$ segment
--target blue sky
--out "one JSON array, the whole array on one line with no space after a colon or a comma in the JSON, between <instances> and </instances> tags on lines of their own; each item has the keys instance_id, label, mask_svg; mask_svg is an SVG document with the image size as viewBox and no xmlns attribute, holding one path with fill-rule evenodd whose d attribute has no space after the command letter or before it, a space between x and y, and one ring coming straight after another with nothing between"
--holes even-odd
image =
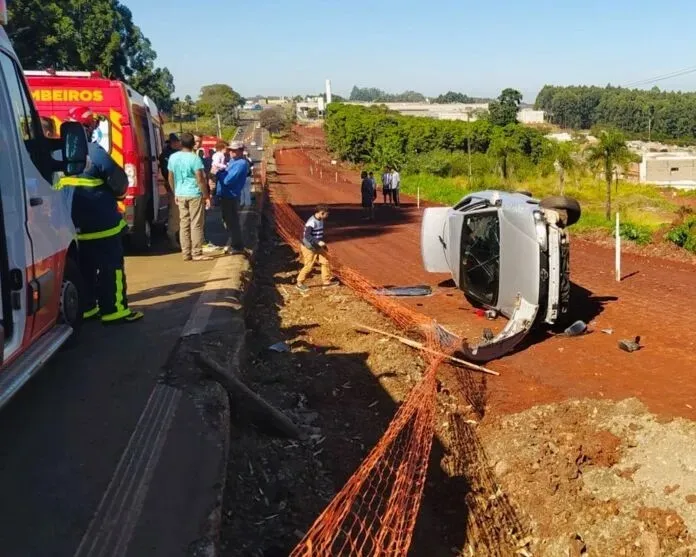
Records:
<instances>
[{"instance_id":1,"label":"blue sky","mask_svg":"<svg viewBox=\"0 0 696 557\"><path fill-rule=\"evenodd\" d=\"M217 82L228 83L243 95L312 93L322 91L325 78L331 78L334 92L348 94L353 85L378 87L392 93L412 89L432 96L452 89L476 96L495 96L505 87L518 88L529 103L544 84L625 84L695 66L693 34L688 23L696 20L696 3L691 0L571 0L477 0L442 0L426 2L411 0L270 0L249 3L226 0L122 0L132 10L135 20L158 52L158 64L169 68L174 75L178 95L197 95L202 85ZM655 84L666 89L696 90L696 72Z\"/></svg>"}]
</instances>

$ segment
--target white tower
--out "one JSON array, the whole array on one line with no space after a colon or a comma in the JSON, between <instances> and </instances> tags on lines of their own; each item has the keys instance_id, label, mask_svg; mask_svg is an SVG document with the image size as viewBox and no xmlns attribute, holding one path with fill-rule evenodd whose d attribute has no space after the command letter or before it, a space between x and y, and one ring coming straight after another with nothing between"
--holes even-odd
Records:
<instances>
[{"instance_id":1,"label":"white tower","mask_svg":"<svg viewBox=\"0 0 696 557\"><path fill-rule=\"evenodd\" d=\"M326 103L327 105L331 103L332 102L331 83L331 82L328 78L326 81Z\"/></svg>"}]
</instances>

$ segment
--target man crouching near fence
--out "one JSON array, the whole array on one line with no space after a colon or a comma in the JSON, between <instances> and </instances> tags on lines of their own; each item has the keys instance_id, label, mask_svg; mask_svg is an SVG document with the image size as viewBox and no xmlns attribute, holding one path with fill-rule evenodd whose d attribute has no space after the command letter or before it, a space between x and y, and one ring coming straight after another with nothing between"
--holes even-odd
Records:
<instances>
[{"instance_id":1,"label":"man crouching near fence","mask_svg":"<svg viewBox=\"0 0 696 557\"><path fill-rule=\"evenodd\" d=\"M309 218L305 224L302 241L300 247L304 265L297 278L297 289L301 292L306 293L309 289L304 283L318 261L320 265L321 271L322 283L324 287L330 287L338 285L337 281L333 279L327 255L328 249L324 240L324 221L328 218L329 214L327 205L318 205L315 210L313 216Z\"/></svg>"}]
</instances>

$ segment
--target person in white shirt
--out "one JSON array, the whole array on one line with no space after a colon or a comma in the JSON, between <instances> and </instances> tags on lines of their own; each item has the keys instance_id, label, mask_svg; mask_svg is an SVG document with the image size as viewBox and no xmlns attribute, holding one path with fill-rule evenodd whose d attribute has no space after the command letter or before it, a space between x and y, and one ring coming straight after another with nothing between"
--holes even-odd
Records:
<instances>
[{"instance_id":1,"label":"person in white shirt","mask_svg":"<svg viewBox=\"0 0 696 557\"><path fill-rule=\"evenodd\" d=\"M396 168L394 168L391 173L390 187L393 200L395 206L399 207L400 205L399 195L400 187L400 175Z\"/></svg>"}]
</instances>

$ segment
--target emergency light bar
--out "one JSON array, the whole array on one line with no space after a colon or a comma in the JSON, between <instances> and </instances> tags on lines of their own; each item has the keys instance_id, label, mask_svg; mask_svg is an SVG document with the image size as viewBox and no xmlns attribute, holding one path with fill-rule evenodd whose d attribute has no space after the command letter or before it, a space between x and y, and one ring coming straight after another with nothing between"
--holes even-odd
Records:
<instances>
[{"instance_id":1,"label":"emergency light bar","mask_svg":"<svg viewBox=\"0 0 696 557\"><path fill-rule=\"evenodd\" d=\"M34 70L24 71L25 76L34 77L65 77L88 78L101 78L103 77L98 71L67 71L45 70L40 71ZM1 4L5 0L0 0Z\"/></svg>"}]
</instances>

